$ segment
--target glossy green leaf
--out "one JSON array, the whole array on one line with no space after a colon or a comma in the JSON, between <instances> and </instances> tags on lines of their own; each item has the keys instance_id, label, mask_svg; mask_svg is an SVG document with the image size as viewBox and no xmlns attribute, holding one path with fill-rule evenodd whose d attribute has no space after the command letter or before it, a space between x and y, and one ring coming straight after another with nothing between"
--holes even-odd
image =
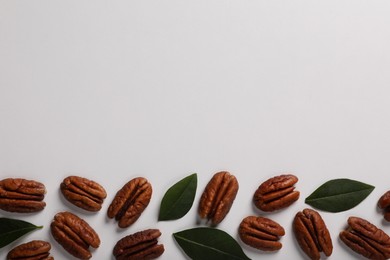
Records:
<instances>
[{"instance_id":1,"label":"glossy green leaf","mask_svg":"<svg viewBox=\"0 0 390 260\"><path fill-rule=\"evenodd\" d=\"M194 260L203 260L207 259L220 260L246 260L250 259L245 254L240 246L234 238L224 231L214 228L200 227L198 228L189 229L175 233L173 235L178 244L189 257Z\"/></svg>"},{"instance_id":2,"label":"glossy green leaf","mask_svg":"<svg viewBox=\"0 0 390 260\"><path fill-rule=\"evenodd\" d=\"M20 220L16 219L4 218L0 218L0 248L1 248L7 245L16 240L22 236L34 230L42 228L44 226L37 226L25 221Z\"/></svg>"},{"instance_id":3,"label":"glossy green leaf","mask_svg":"<svg viewBox=\"0 0 390 260\"><path fill-rule=\"evenodd\" d=\"M159 213L158 220L173 220L178 219L184 216L191 208L193 204L196 192L197 186L197 174L195 173L184 178L169 188L162 199Z\"/></svg>"},{"instance_id":4,"label":"glossy green leaf","mask_svg":"<svg viewBox=\"0 0 390 260\"><path fill-rule=\"evenodd\" d=\"M339 212L348 210L356 206L361 202L372 192L375 187L355 180L347 179L335 179L326 182L318 188L310 195L305 199L305 203L306 203L318 209L330 212Z\"/></svg>"}]
</instances>

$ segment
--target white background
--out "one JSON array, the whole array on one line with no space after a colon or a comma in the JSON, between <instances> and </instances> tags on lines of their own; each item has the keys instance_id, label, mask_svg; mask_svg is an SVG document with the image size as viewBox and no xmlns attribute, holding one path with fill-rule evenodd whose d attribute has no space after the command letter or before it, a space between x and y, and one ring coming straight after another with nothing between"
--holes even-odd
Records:
<instances>
[{"instance_id":1,"label":"white background","mask_svg":"<svg viewBox=\"0 0 390 260\"><path fill-rule=\"evenodd\" d=\"M259 0L135 1L0 1L0 177L21 177L42 181L47 186L46 209L38 214L18 215L1 212L2 216L20 218L45 227L2 249L0 257L17 244L35 239L45 239L53 243L52 254L58 259L73 259L52 239L48 228L55 213L68 209L88 221L99 232L102 242L101 247L93 252L93 259L110 259L113 246L121 237L146 228L159 228L163 234L160 240L167 248L161 259L186 259L173 239L171 233L196 226L196 208L201 193L212 175L219 170L228 170L236 176L241 186L231 211L219 227L238 239L237 226L246 215L263 214L252 207L252 195L260 183L273 176L290 171L300 178L296 188L301 192L301 199L286 210L266 215L284 226L286 234L282 239L283 247L278 253L261 253L241 244L246 254L253 259L300 259L304 257L297 245L291 231L291 224L294 214L307 206L303 200L322 183L333 178L351 178L371 184L376 187L369 197L354 209L336 214L321 212L333 238L334 252L330 259L356 259L357 255L339 243L338 234L345 226L349 215L361 216L390 233L390 226L382 222L382 213L375 208L378 198L390 188L390 117L390 1L263 1ZM128 229L119 230L114 222L106 219L106 210L116 192L124 183L137 176L144 176L152 183L154 190L151 202L139 220ZM59 183L71 173L95 180L106 188L108 196L100 212L93 215L77 209L63 200L59 191ZM198 173L198 188L194 206L184 218L170 222L157 222L157 216L161 199L166 190L177 181L194 172Z\"/></svg>"}]
</instances>

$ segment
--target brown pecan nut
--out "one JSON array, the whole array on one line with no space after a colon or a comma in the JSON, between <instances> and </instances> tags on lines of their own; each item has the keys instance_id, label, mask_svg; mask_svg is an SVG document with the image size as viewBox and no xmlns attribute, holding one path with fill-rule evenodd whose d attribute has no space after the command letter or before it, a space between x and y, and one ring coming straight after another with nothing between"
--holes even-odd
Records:
<instances>
[{"instance_id":1,"label":"brown pecan nut","mask_svg":"<svg viewBox=\"0 0 390 260\"><path fill-rule=\"evenodd\" d=\"M54 238L66 251L75 257L81 259L89 259L93 256L89 250L89 247L98 248L100 245L100 239L98 235L92 227L85 221L72 213L68 212L60 212L55 215L54 219L51 224L51 232Z\"/></svg>"},{"instance_id":2,"label":"brown pecan nut","mask_svg":"<svg viewBox=\"0 0 390 260\"><path fill-rule=\"evenodd\" d=\"M323 252L326 256L330 256L333 250L333 246L330 234L322 218L318 212L314 210L310 209L305 209L301 212L298 212L295 217L293 221L293 231L295 235L297 241L303 251L308 255L310 259L320 259L320 252Z\"/></svg>"},{"instance_id":3,"label":"brown pecan nut","mask_svg":"<svg viewBox=\"0 0 390 260\"><path fill-rule=\"evenodd\" d=\"M261 184L255 192L253 198L254 203L256 207L265 212L269 212L281 209L289 206L293 203L299 199L300 192L296 191L295 190L294 184L297 183L298 179L297 177L291 174L285 174L287 175L282 175L271 178Z\"/></svg>"},{"instance_id":4,"label":"brown pecan nut","mask_svg":"<svg viewBox=\"0 0 390 260\"><path fill-rule=\"evenodd\" d=\"M115 245L113 250L113 254L117 260L123 260L154 259L162 255L164 251L164 246L158 243L157 239L161 236L161 232L157 229L146 229L148 230L140 231L122 238Z\"/></svg>"},{"instance_id":5,"label":"brown pecan nut","mask_svg":"<svg viewBox=\"0 0 390 260\"><path fill-rule=\"evenodd\" d=\"M276 251L282 248L282 244L283 243L279 242L281 236L285 236L285 229L276 222L268 218L252 216L248 216L241 221L239 228L239 235L242 241L246 244L257 249L265 251Z\"/></svg>"},{"instance_id":6,"label":"brown pecan nut","mask_svg":"<svg viewBox=\"0 0 390 260\"><path fill-rule=\"evenodd\" d=\"M202 194L199 204L198 213L200 218L204 219L211 220L212 225L216 225L220 223L226 216L228 214L237 194L239 187L238 181L235 176L226 171L222 171L215 174L214 175L205 188L204 192Z\"/></svg>"},{"instance_id":7,"label":"brown pecan nut","mask_svg":"<svg viewBox=\"0 0 390 260\"><path fill-rule=\"evenodd\" d=\"M110 218L115 218L118 222L118 226L122 228L128 227L132 224L137 220L148 205L151 199L152 193L152 187L150 183L144 177L138 177L131 180L122 187L117 193L109 207L106 215Z\"/></svg>"},{"instance_id":8,"label":"brown pecan nut","mask_svg":"<svg viewBox=\"0 0 390 260\"><path fill-rule=\"evenodd\" d=\"M99 184L91 180L82 177L76 176L69 176L63 180L60 186L60 190L66 199L73 204L85 210L95 212L100 210L103 202L107 195L105 189Z\"/></svg>"},{"instance_id":9,"label":"brown pecan nut","mask_svg":"<svg viewBox=\"0 0 390 260\"><path fill-rule=\"evenodd\" d=\"M384 210L384 218L385 220L390 222L390 191L388 191L382 195L378 201L378 206L379 208Z\"/></svg>"},{"instance_id":10,"label":"brown pecan nut","mask_svg":"<svg viewBox=\"0 0 390 260\"><path fill-rule=\"evenodd\" d=\"M385 232L366 220L358 217L348 217L348 223L349 227L345 230L340 232L339 236L342 241L350 248L357 253L360 254L369 259L390 259L390 238Z\"/></svg>"},{"instance_id":11,"label":"brown pecan nut","mask_svg":"<svg viewBox=\"0 0 390 260\"><path fill-rule=\"evenodd\" d=\"M50 251L51 247L50 243L45 241L39 240L34 240L27 243L22 244L12 249L7 255L7 260L54 260L54 258L50 255Z\"/></svg>"},{"instance_id":12,"label":"brown pecan nut","mask_svg":"<svg viewBox=\"0 0 390 260\"><path fill-rule=\"evenodd\" d=\"M36 212L43 210L46 204L43 200L46 192L45 186L41 183L33 180L28 180L20 178L8 178L0 181L0 209L11 212L24 213Z\"/></svg>"}]
</instances>

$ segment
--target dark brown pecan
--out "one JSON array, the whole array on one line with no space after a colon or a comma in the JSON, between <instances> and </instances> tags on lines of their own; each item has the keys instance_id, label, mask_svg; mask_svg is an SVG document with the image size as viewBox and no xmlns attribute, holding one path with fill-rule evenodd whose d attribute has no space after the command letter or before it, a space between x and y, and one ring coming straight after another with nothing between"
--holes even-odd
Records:
<instances>
[{"instance_id":1,"label":"dark brown pecan","mask_svg":"<svg viewBox=\"0 0 390 260\"><path fill-rule=\"evenodd\" d=\"M305 209L301 212L298 212L295 217L293 221L293 230L298 243L303 251L312 259L320 259L320 252L324 252L325 256L331 256L333 249L332 241L328 230L322 218L317 211L310 209Z\"/></svg>"},{"instance_id":2,"label":"dark brown pecan","mask_svg":"<svg viewBox=\"0 0 390 260\"><path fill-rule=\"evenodd\" d=\"M390 222L390 191L388 191L382 195L378 201L378 206L379 208L384 210L384 218L385 220Z\"/></svg>"},{"instance_id":3,"label":"dark brown pecan","mask_svg":"<svg viewBox=\"0 0 390 260\"><path fill-rule=\"evenodd\" d=\"M151 199L152 193L152 187L150 183L144 177L138 177L131 180L122 187L117 193L109 207L106 215L110 218L115 218L118 222L118 226L122 228L128 227L132 224L137 220L148 205Z\"/></svg>"},{"instance_id":4,"label":"dark brown pecan","mask_svg":"<svg viewBox=\"0 0 390 260\"><path fill-rule=\"evenodd\" d=\"M279 241L281 236L284 236L285 232L284 228L274 221L268 218L252 216L248 216L241 221L239 228L239 235L242 241L246 244L257 249L265 251L275 251L281 249L282 245Z\"/></svg>"},{"instance_id":5,"label":"dark brown pecan","mask_svg":"<svg viewBox=\"0 0 390 260\"><path fill-rule=\"evenodd\" d=\"M162 255L164 251L164 246L158 243L157 239L161 236L161 232L157 229L149 229L137 232L131 235L124 237L117 242L113 250L113 254L117 260L123 260L154 259Z\"/></svg>"},{"instance_id":6,"label":"dark brown pecan","mask_svg":"<svg viewBox=\"0 0 390 260\"><path fill-rule=\"evenodd\" d=\"M72 213L68 212L60 212L55 215L54 219L51 224L51 232L54 238L66 251L75 257L81 259L89 259L93 256L89 250L89 247L98 248L100 245L100 239L98 235L90 225L85 221Z\"/></svg>"},{"instance_id":7,"label":"dark brown pecan","mask_svg":"<svg viewBox=\"0 0 390 260\"><path fill-rule=\"evenodd\" d=\"M7 260L54 260L54 258L50 255L50 251L51 247L50 243L45 241L39 240L34 240L27 243L22 244L12 249L7 255Z\"/></svg>"},{"instance_id":8,"label":"dark brown pecan","mask_svg":"<svg viewBox=\"0 0 390 260\"><path fill-rule=\"evenodd\" d=\"M227 215L234 201L239 188L238 182L236 178L227 171L223 171L215 174L214 175L207 185L201 197L199 204L198 213L201 219L205 218L211 221L212 225L216 225L220 223Z\"/></svg>"},{"instance_id":9,"label":"dark brown pecan","mask_svg":"<svg viewBox=\"0 0 390 260\"><path fill-rule=\"evenodd\" d=\"M269 212L281 209L289 206L293 203L299 199L300 192L296 191L295 190L294 184L297 183L298 179L297 177L291 174L285 174L287 175L282 175L271 178L261 184L255 192L253 198L254 203L256 207L265 212Z\"/></svg>"},{"instance_id":10,"label":"dark brown pecan","mask_svg":"<svg viewBox=\"0 0 390 260\"><path fill-rule=\"evenodd\" d=\"M66 199L73 204L85 210L95 212L100 210L103 202L107 195L105 189L99 184L91 180L82 177L76 176L69 176L63 180L60 186L60 190Z\"/></svg>"},{"instance_id":11,"label":"dark brown pecan","mask_svg":"<svg viewBox=\"0 0 390 260\"><path fill-rule=\"evenodd\" d=\"M369 259L390 259L390 238L385 232L366 220L358 217L349 217L348 222L349 228L339 233L339 238L350 248L357 253L362 255Z\"/></svg>"},{"instance_id":12,"label":"dark brown pecan","mask_svg":"<svg viewBox=\"0 0 390 260\"><path fill-rule=\"evenodd\" d=\"M0 181L0 208L5 211L21 213L26 213L35 212L43 210L46 205L43 200L46 192L45 186L41 183L33 180L28 180L20 178L8 178Z\"/></svg>"}]
</instances>

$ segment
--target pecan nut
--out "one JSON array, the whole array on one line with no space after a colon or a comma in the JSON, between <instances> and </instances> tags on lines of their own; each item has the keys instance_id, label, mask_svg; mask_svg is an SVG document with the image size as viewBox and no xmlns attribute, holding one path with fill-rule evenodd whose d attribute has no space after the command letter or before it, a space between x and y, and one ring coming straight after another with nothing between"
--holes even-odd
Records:
<instances>
[{"instance_id":1,"label":"pecan nut","mask_svg":"<svg viewBox=\"0 0 390 260\"><path fill-rule=\"evenodd\" d=\"M385 220L390 222L390 191L388 191L382 195L378 201L378 206L379 208L384 210L384 218Z\"/></svg>"},{"instance_id":2,"label":"pecan nut","mask_svg":"<svg viewBox=\"0 0 390 260\"><path fill-rule=\"evenodd\" d=\"M85 221L72 213L68 212L60 212L55 215L54 219L51 224L51 232L54 238L66 251L75 257L81 259L89 259L93 256L89 250L89 247L98 248L100 245L100 239L98 235L92 227Z\"/></svg>"},{"instance_id":3,"label":"pecan nut","mask_svg":"<svg viewBox=\"0 0 390 260\"><path fill-rule=\"evenodd\" d=\"M105 189L99 184L91 180L82 177L76 176L69 176L63 180L60 186L60 190L66 199L73 204L85 210L95 212L100 210L102 206L103 202L107 195Z\"/></svg>"},{"instance_id":4,"label":"pecan nut","mask_svg":"<svg viewBox=\"0 0 390 260\"><path fill-rule=\"evenodd\" d=\"M205 188L204 192L203 192L199 203L198 212L200 218L204 219L211 220L212 225L216 225L220 223L226 216L228 214L237 194L239 187L238 181L235 176L226 171L222 171L215 174L214 175Z\"/></svg>"},{"instance_id":5,"label":"pecan nut","mask_svg":"<svg viewBox=\"0 0 390 260\"><path fill-rule=\"evenodd\" d=\"M157 229L148 229L146 230L140 231L122 238L115 245L113 250L113 254L117 260L148 259L154 259L162 255L164 251L164 246L158 243L157 239L161 236L161 232Z\"/></svg>"},{"instance_id":6,"label":"pecan nut","mask_svg":"<svg viewBox=\"0 0 390 260\"><path fill-rule=\"evenodd\" d=\"M320 259L320 252L323 252L326 256L330 256L333 250L333 246L330 234L322 218L318 212L314 210L310 209L305 209L301 212L298 212L295 217L293 221L293 231L297 241L303 251L308 255L310 259Z\"/></svg>"},{"instance_id":7,"label":"pecan nut","mask_svg":"<svg viewBox=\"0 0 390 260\"><path fill-rule=\"evenodd\" d=\"M248 216L241 221L239 228L239 235L242 241L246 244L257 249L265 251L276 251L282 248L282 243L278 241L281 239L279 238L285 235L285 231L283 227L276 222L268 218L252 216Z\"/></svg>"},{"instance_id":8,"label":"pecan nut","mask_svg":"<svg viewBox=\"0 0 390 260\"><path fill-rule=\"evenodd\" d=\"M39 240L34 240L27 243L22 244L18 246L17 246L8 252L6 260L53 260L55 259L51 256L50 255L50 251L51 247L50 243L45 241Z\"/></svg>"},{"instance_id":9,"label":"pecan nut","mask_svg":"<svg viewBox=\"0 0 390 260\"><path fill-rule=\"evenodd\" d=\"M27 213L40 211L44 209L47 204L43 201L46 191L44 184L33 180L28 180L20 178L8 178L0 181L0 209L11 212L23 213Z\"/></svg>"},{"instance_id":10,"label":"pecan nut","mask_svg":"<svg viewBox=\"0 0 390 260\"><path fill-rule=\"evenodd\" d=\"M128 227L132 224L137 220L148 205L151 199L152 193L152 187L150 183L144 177L138 177L131 180L122 187L117 193L109 207L106 215L110 218L115 218L118 222L118 226L122 228Z\"/></svg>"},{"instance_id":11,"label":"pecan nut","mask_svg":"<svg viewBox=\"0 0 390 260\"><path fill-rule=\"evenodd\" d=\"M357 253L362 255L367 258L372 259L386 259L390 258L390 238L385 232L366 220L358 217L348 217L348 223L349 227L345 230L341 231L339 235L340 239L350 248Z\"/></svg>"},{"instance_id":12,"label":"pecan nut","mask_svg":"<svg viewBox=\"0 0 390 260\"><path fill-rule=\"evenodd\" d=\"M289 206L293 203L298 200L300 195L299 191L295 191L294 183L297 183L298 179L295 175L289 174L285 174L287 175L282 175L271 178L261 184L255 192L253 198L254 203L257 208L265 212L269 212L281 209Z\"/></svg>"}]
</instances>

